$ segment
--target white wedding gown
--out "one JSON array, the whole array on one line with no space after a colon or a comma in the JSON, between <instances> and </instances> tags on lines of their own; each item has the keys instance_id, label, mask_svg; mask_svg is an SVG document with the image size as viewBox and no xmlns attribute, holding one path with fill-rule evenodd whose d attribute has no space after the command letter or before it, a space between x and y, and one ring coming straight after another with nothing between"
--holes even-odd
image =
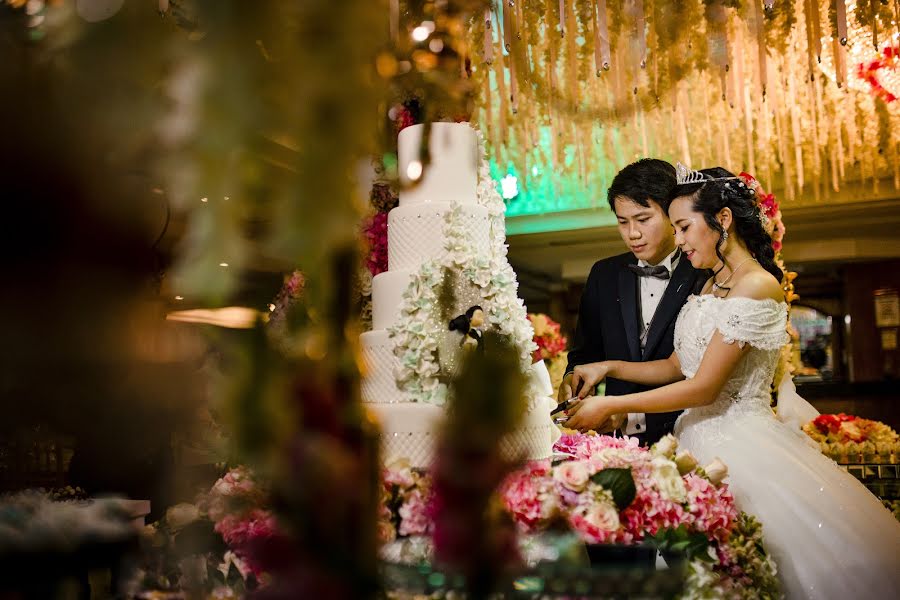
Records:
<instances>
[{"instance_id":1,"label":"white wedding gown","mask_svg":"<svg viewBox=\"0 0 900 600\"><path fill-rule=\"evenodd\" d=\"M770 407L770 387L781 347L787 342L786 326L787 312L785 303L744 298L722 299L708 295L691 297L681 311L675 327L675 350L686 378L695 376L711 338L718 329L727 343L749 344L752 348L744 354L718 398L708 406L689 409L678 420L675 432L683 447L689 449L703 464L718 456L729 466L728 484L740 509L759 518L767 548L776 562L787 599L815 599L900 598L900 524L863 485L806 442L803 433L776 420Z\"/></svg>"}]
</instances>

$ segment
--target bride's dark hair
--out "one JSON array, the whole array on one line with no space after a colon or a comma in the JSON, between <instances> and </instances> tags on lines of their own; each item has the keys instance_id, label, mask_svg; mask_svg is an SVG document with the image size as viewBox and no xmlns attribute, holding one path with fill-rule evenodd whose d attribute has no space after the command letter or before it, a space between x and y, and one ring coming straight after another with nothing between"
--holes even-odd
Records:
<instances>
[{"instance_id":1,"label":"bride's dark hair","mask_svg":"<svg viewBox=\"0 0 900 600\"><path fill-rule=\"evenodd\" d=\"M709 181L678 185L672 191L669 204L676 198L691 197L693 202L693 210L702 214L707 225L720 234L720 240L716 246L716 254L724 265L725 261L721 248L725 231L715 216L725 207L731 210L736 233L746 245L751 254L763 268L781 282L784 274L775 262L775 256L771 236L766 231L760 218L760 212L754 192L741 180L732 173L721 167L701 169L700 173L716 181Z\"/></svg>"}]
</instances>

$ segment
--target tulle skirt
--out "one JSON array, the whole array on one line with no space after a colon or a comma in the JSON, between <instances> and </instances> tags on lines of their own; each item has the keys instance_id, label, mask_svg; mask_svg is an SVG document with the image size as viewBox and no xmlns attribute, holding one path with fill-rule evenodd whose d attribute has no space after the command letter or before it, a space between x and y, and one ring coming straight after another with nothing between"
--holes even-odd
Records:
<instances>
[{"instance_id":1,"label":"tulle skirt","mask_svg":"<svg viewBox=\"0 0 900 600\"><path fill-rule=\"evenodd\" d=\"M853 477L807 442L804 434L766 414L708 417L687 410L678 421L675 432L681 447L688 449L704 464L719 456L729 468L728 483L740 509L757 517L762 524L766 548L776 561L785 594L790 599L900 598L900 524L878 499Z\"/></svg>"}]
</instances>

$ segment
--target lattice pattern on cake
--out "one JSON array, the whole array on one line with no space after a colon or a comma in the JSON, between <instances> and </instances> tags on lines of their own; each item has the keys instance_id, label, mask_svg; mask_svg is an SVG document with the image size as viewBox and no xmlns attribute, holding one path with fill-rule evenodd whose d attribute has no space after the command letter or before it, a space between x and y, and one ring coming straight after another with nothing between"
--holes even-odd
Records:
<instances>
[{"instance_id":1,"label":"lattice pattern on cake","mask_svg":"<svg viewBox=\"0 0 900 600\"><path fill-rule=\"evenodd\" d=\"M542 426L517 429L500 439L500 452L507 459L525 458L531 460L548 458L551 453L550 433L552 425L542 425Z\"/></svg>"},{"instance_id":2,"label":"lattice pattern on cake","mask_svg":"<svg viewBox=\"0 0 900 600\"><path fill-rule=\"evenodd\" d=\"M442 259L446 254L446 243L444 214L446 210L433 203L420 206L395 208L389 215L388 241L388 260L389 270L404 269L416 269L424 262L434 259ZM480 254L490 256L490 223L487 211L479 206L465 206L461 216L463 227L470 232L474 248Z\"/></svg>"},{"instance_id":3,"label":"lattice pattern on cake","mask_svg":"<svg viewBox=\"0 0 900 600\"><path fill-rule=\"evenodd\" d=\"M436 442L436 436L429 432L387 432L382 435L382 445L383 459L386 464L402 458L409 460L411 466L418 468L428 468L434 456L434 449ZM499 442L501 455L508 459L521 459L534 460L548 458L551 454L550 438L552 425L518 429L503 437Z\"/></svg>"},{"instance_id":4,"label":"lattice pattern on cake","mask_svg":"<svg viewBox=\"0 0 900 600\"><path fill-rule=\"evenodd\" d=\"M364 341L362 345L362 355L368 371L361 381L361 398L364 403L394 403L404 401L404 393L397 389L396 383L393 372L397 360L389 343L368 343Z\"/></svg>"},{"instance_id":5,"label":"lattice pattern on cake","mask_svg":"<svg viewBox=\"0 0 900 600\"><path fill-rule=\"evenodd\" d=\"M413 468L429 468L434 457L435 435L429 432L387 432L382 435L382 460L386 465L399 459L407 459Z\"/></svg>"}]
</instances>

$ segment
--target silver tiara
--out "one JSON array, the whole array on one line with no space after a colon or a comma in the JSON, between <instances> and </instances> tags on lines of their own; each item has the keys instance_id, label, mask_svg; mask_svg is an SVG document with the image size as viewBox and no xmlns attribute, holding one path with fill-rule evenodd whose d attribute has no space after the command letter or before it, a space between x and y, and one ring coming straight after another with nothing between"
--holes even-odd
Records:
<instances>
[{"instance_id":1,"label":"silver tiara","mask_svg":"<svg viewBox=\"0 0 900 600\"><path fill-rule=\"evenodd\" d=\"M690 170L687 166L677 161L675 168L676 172L676 185L685 185L689 184L702 183L708 180L707 176L695 170Z\"/></svg>"},{"instance_id":2,"label":"silver tiara","mask_svg":"<svg viewBox=\"0 0 900 600\"><path fill-rule=\"evenodd\" d=\"M676 185L683 185L703 183L714 181L731 180L740 178L736 176L713 178L698 171L690 169L678 161L675 168L676 172Z\"/></svg>"}]
</instances>

